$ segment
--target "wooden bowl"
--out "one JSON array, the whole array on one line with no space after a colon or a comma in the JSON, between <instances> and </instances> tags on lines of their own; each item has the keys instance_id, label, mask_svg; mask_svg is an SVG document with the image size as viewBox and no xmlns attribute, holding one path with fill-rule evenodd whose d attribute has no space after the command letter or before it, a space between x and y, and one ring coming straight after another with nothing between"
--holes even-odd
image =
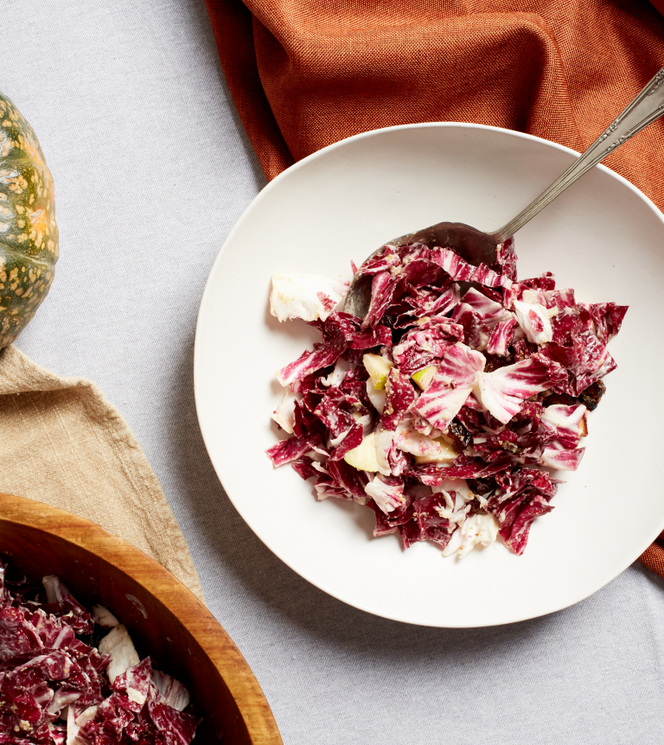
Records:
<instances>
[{"instance_id":1,"label":"wooden bowl","mask_svg":"<svg viewBox=\"0 0 664 745\"><path fill-rule=\"evenodd\" d=\"M249 666L226 632L202 603L165 568L136 548L93 523L66 512L32 500L0 494L0 555L24 573L38 579L47 574L59 575L78 600L88 607L96 603L106 606L126 625L141 657L150 655L156 668L173 675L187 687L203 718L194 742L200 744L281 745L282 741L267 701Z\"/></svg>"}]
</instances>

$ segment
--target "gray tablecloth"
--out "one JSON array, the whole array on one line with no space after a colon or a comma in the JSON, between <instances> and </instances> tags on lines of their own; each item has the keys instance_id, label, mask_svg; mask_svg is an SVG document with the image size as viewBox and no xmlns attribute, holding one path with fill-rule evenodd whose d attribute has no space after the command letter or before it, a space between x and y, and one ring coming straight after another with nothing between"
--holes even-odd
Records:
<instances>
[{"instance_id":1,"label":"gray tablecloth","mask_svg":"<svg viewBox=\"0 0 664 745\"><path fill-rule=\"evenodd\" d=\"M287 745L354 743L475 745L484 741L516 745L660 742L664 733L664 582L636 564L587 601L551 616L511 626L463 631L413 627L371 616L340 603L305 582L271 554L241 520L225 496L208 459L198 427L193 396L192 357L197 310L208 272L229 230L265 182L231 102L218 59L203 0L49 0L0 0L0 35L3 60L0 86L36 129L55 179L62 254L51 294L16 346L57 374L85 376L94 380L124 415L143 446L188 541L210 607L244 654L263 688Z\"/></svg>"}]
</instances>

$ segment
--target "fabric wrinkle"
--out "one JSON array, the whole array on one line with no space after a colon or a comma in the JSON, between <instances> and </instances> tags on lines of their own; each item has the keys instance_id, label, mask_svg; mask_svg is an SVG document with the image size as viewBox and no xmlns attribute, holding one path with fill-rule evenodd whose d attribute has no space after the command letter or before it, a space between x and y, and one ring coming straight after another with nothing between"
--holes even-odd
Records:
<instances>
[{"instance_id":1,"label":"fabric wrinkle","mask_svg":"<svg viewBox=\"0 0 664 745\"><path fill-rule=\"evenodd\" d=\"M0 491L34 499L86 518L124 539L154 558L173 573L202 600L202 589L184 537L155 475L149 465L140 445L119 412L106 399L94 384L82 378L61 378L38 366L16 348L11 345L0 352L0 413L4 427L4 445L0 453Z\"/></svg>"}]
</instances>

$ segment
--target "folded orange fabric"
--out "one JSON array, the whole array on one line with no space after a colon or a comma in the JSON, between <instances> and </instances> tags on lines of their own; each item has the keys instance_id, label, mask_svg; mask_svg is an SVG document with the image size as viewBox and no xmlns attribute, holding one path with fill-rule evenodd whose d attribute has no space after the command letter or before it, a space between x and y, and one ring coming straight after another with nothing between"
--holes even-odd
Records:
<instances>
[{"instance_id":1,"label":"folded orange fabric","mask_svg":"<svg viewBox=\"0 0 664 745\"><path fill-rule=\"evenodd\" d=\"M266 176L272 178L296 161L336 141L367 130L408 123L436 121L473 122L525 131L583 152L664 63L664 19L655 6L664 8L664 0L505 0L244 0L206 0L221 61L234 102ZM664 170L659 166L664 147L664 123L660 119L604 161L649 196L661 210L664 206ZM655 542L640 560L664 578L664 549Z\"/></svg>"}]
</instances>

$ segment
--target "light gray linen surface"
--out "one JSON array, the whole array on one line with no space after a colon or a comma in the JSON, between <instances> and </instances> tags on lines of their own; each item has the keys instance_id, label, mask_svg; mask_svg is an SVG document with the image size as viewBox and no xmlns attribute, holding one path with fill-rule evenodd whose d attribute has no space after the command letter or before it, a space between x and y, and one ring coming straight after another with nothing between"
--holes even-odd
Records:
<instances>
[{"instance_id":1,"label":"light gray linen surface","mask_svg":"<svg viewBox=\"0 0 664 745\"><path fill-rule=\"evenodd\" d=\"M210 607L242 651L258 678L287 745L354 743L402 744L505 742L515 745L661 742L664 731L664 582L637 564L585 602L551 616L511 626L471 630L428 629L385 620L348 607L309 585L272 555L241 520L225 496L208 459L197 423L193 397L192 358L197 309L210 267L231 227L265 182L231 102L218 59L203 0L33 0L0 0L0 35L3 60L0 89L13 100L37 131L55 180L62 253L51 294L17 345L38 363L62 375L83 375L95 381L129 421L159 478L188 541Z\"/></svg>"}]
</instances>

